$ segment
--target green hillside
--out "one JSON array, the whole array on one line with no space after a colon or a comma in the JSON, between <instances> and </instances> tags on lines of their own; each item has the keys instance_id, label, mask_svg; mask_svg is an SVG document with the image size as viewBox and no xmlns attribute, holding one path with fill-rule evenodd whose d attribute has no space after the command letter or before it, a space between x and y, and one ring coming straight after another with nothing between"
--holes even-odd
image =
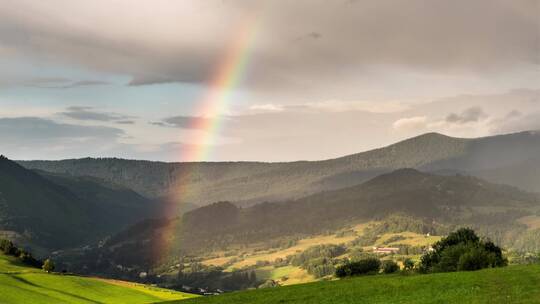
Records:
<instances>
[{"instance_id":1,"label":"green hillside","mask_svg":"<svg viewBox=\"0 0 540 304\"><path fill-rule=\"evenodd\" d=\"M248 303L253 304L272 304L277 303L302 304L315 303L319 304L376 303L540 303L540 265L521 265L495 269L488 269L472 272L462 272L421 275L387 275L367 276L336 281L320 282L298 285L239 292L212 297L208 297L172 303L193 304L203 304L207 303L218 304Z\"/></svg>"},{"instance_id":2,"label":"green hillside","mask_svg":"<svg viewBox=\"0 0 540 304\"><path fill-rule=\"evenodd\" d=\"M0 302L4 304L17 303L134 303L152 303L170 300L186 299L196 296L193 295L144 285L118 281L112 281L95 278L88 278L69 275L51 274L45 273L39 269L31 268L17 263L14 258L8 257L0 254Z\"/></svg>"}]
</instances>

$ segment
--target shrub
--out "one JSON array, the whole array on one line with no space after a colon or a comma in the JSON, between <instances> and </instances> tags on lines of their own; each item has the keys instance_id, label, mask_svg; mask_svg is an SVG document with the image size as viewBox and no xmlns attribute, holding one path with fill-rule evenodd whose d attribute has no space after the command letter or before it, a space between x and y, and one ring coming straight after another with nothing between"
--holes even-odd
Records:
<instances>
[{"instance_id":1,"label":"shrub","mask_svg":"<svg viewBox=\"0 0 540 304\"><path fill-rule=\"evenodd\" d=\"M493 253L487 251L483 248L479 247L471 248L471 249L462 255L460 256L457 267L458 270L463 271L480 270L478 269L486 268L493 264L496 259Z\"/></svg>"},{"instance_id":2,"label":"shrub","mask_svg":"<svg viewBox=\"0 0 540 304\"><path fill-rule=\"evenodd\" d=\"M368 258L366 259L360 260L356 262L351 262L337 267L335 274L338 277L342 277L358 275L365 274L376 273L379 271L381 264L380 260L376 258Z\"/></svg>"},{"instance_id":3,"label":"shrub","mask_svg":"<svg viewBox=\"0 0 540 304\"><path fill-rule=\"evenodd\" d=\"M49 273L53 271L54 271L55 266L53 261L49 259L46 259L42 266L43 270Z\"/></svg>"},{"instance_id":4,"label":"shrub","mask_svg":"<svg viewBox=\"0 0 540 304\"><path fill-rule=\"evenodd\" d=\"M442 239L433 246L433 251L427 253L422 256L419 269L422 272L444 272L468 270L476 270L489 267L499 267L507 265L507 259L503 257L502 250L491 241L484 241L479 238L472 229L462 228L448 235L448 237Z\"/></svg>"},{"instance_id":5,"label":"shrub","mask_svg":"<svg viewBox=\"0 0 540 304\"><path fill-rule=\"evenodd\" d=\"M392 260L387 260L382 263L382 267L383 273L388 274L397 272L399 269L399 267L397 263Z\"/></svg>"},{"instance_id":6,"label":"shrub","mask_svg":"<svg viewBox=\"0 0 540 304\"><path fill-rule=\"evenodd\" d=\"M38 268L42 266L42 262L36 259L28 252L24 250L18 248L10 241L3 238L0 242L0 249L4 254L13 256L19 259L23 263L30 266Z\"/></svg>"},{"instance_id":7,"label":"shrub","mask_svg":"<svg viewBox=\"0 0 540 304\"><path fill-rule=\"evenodd\" d=\"M3 238L0 242L0 251L1 249L3 253L7 255L14 255L16 250L16 248L12 242L8 240L4 239Z\"/></svg>"},{"instance_id":8,"label":"shrub","mask_svg":"<svg viewBox=\"0 0 540 304\"><path fill-rule=\"evenodd\" d=\"M408 258L403 261L404 269L407 270L412 270L414 267L414 262L409 258Z\"/></svg>"}]
</instances>

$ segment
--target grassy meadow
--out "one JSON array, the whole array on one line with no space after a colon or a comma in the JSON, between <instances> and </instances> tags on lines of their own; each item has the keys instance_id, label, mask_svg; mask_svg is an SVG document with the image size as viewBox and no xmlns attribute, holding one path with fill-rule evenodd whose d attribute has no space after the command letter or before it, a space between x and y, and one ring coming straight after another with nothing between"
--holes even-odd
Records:
<instances>
[{"instance_id":1,"label":"grassy meadow","mask_svg":"<svg viewBox=\"0 0 540 304\"><path fill-rule=\"evenodd\" d=\"M186 299L196 296L188 294L141 284L112 280L55 274L48 274L39 269L31 268L18 263L14 258L6 256L0 254L0 302L4 304L17 303L134 303L154 303L164 301Z\"/></svg>"},{"instance_id":2,"label":"grassy meadow","mask_svg":"<svg viewBox=\"0 0 540 304\"><path fill-rule=\"evenodd\" d=\"M242 303L265 304L281 303L298 304L394 303L534 303L540 303L540 265L520 265L493 269L487 269L471 272L460 272L419 275L385 275L365 276L333 281L325 281L298 285L231 293L219 296L207 297L175 302L170 303L195 304L231 304Z\"/></svg>"}]
</instances>

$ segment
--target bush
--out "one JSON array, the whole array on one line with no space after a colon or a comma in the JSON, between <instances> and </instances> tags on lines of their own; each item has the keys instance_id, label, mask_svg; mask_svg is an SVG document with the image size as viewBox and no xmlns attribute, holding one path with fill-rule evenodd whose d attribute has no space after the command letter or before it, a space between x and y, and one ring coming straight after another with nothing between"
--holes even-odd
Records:
<instances>
[{"instance_id":1,"label":"bush","mask_svg":"<svg viewBox=\"0 0 540 304\"><path fill-rule=\"evenodd\" d=\"M408 258L403 261L404 269L409 271L413 269L414 267L414 262L409 258Z\"/></svg>"},{"instance_id":2,"label":"bush","mask_svg":"<svg viewBox=\"0 0 540 304\"><path fill-rule=\"evenodd\" d=\"M53 261L47 258L43 264L42 269L47 272L49 273L53 271L54 271L55 266Z\"/></svg>"},{"instance_id":3,"label":"bush","mask_svg":"<svg viewBox=\"0 0 540 304\"><path fill-rule=\"evenodd\" d=\"M4 239L3 238L0 242L0 249L4 254L9 255L14 255L17 248L14 245L11 241Z\"/></svg>"},{"instance_id":4,"label":"bush","mask_svg":"<svg viewBox=\"0 0 540 304\"><path fill-rule=\"evenodd\" d=\"M477 248L473 248L464 254L459 258L457 270L462 271L468 271L477 270L489 267L491 265L495 264L496 259L497 259L494 253L486 251L485 249L480 247L475 247Z\"/></svg>"},{"instance_id":5,"label":"bush","mask_svg":"<svg viewBox=\"0 0 540 304\"><path fill-rule=\"evenodd\" d=\"M445 272L469 270L476 270L491 267L501 267L507 265L507 259L503 257L502 250L491 241L484 241L479 238L472 229L462 228L442 239L433 246L433 251L427 253L422 256L419 269L422 272Z\"/></svg>"},{"instance_id":6,"label":"bush","mask_svg":"<svg viewBox=\"0 0 540 304\"><path fill-rule=\"evenodd\" d=\"M19 259L23 263L30 266L38 268L42 267L42 262L34 258L31 253L21 249L17 248L11 241L4 239L0 240L0 249L4 254L13 256Z\"/></svg>"},{"instance_id":7,"label":"bush","mask_svg":"<svg viewBox=\"0 0 540 304\"><path fill-rule=\"evenodd\" d=\"M397 263L392 260L387 260L382 263L382 267L383 273L388 274L397 272L399 269L399 267Z\"/></svg>"},{"instance_id":8,"label":"bush","mask_svg":"<svg viewBox=\"0 0 540 304\"><path fill-rule=\"evenodd\" d=\"M355 262L351 262L337 267L335 274L338 277L342 277L359 275L364 274L376 273L379 271L381 264L380 260L376 258L368 258Z\"/></svg>"}]
</instances>

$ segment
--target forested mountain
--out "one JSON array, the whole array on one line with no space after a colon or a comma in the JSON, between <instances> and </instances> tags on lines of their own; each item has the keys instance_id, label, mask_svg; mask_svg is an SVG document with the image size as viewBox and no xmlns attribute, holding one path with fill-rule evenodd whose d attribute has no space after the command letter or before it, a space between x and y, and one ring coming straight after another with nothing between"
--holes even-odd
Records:
<instances>
[{"instance_id":1,"label":"forested mountain","mask_svg":"<svg viewBox=\"0 0 540 304\"><path fill-rule=\"evenodd\" d=\"M116 159L77 159L58 161L21 161L20 164L28 168L80 176L91 176L121 184L151 198L166 197L199 205L203 205L224 200L236 203L256 203L264 201L270 201L294 199L322 191L342 188L358 184L380 174L403 168L416 168L425 171L437 171L446 170L480 176L488 180L514 185L530 191L540 191L540 170L534 170L539 167L540 143L540 134L536 132L524 132L512 134L474 139L454 138L435 133L430 133L406 140L387 147L330 160L318 161L303 161L284 163L234 162L169 163ZM522 167L529 168L527 178L519 178Z\"/></svg>"},{"instance_id":2,"label":"forested mountain","mask_svg":"<svg viewBox=\"0 0 540 304\"><path fill-rule=\"evenodd\" d=\"M81 245L89 242L93 242L107 235L112 234L146 217L158 216L160 210L157 205L133 191L95 178L64 176L57 174L31 171L1 156L0 161L0 232L22 243L49 250Z\"/></svg>"},{"instance_id":3,"label":"forested mountain","mask_svg":"<svg viewBox=\"0 0 540 304\"><path fill-rule=\"evenodd\" d=\"M412 169L401 169L374 178L362 184L337 190L323 192L288 202L259 204L248 208L239 208L230 203L222 202L203 207L187 213L183 216L180 224L184 247L189 247L192 243L195 248L210 246L216 241L225 240L229 243L236 241L247 243L298 233L313 234L342 227L347 223L379 219L392 214L399 213L423 219L431 219L443 223L473 223L472 218L479 215L502 213L506 215L509 221L516 219L508 214L508 210L522 217L530 210L540 207L540 199L538 195L532 194L508 186L493 184L470 176L442 176L425 173Z\"/></svg>"},{"instance_id":4,"label":"forested mountain","mask_svg":"<svg viewBox=\"0 0 540 304\"><path fill-rule=\"evenodd\" d=\"M93 269L106 269L117 264L148 267L166 255L195 255L228 248L270 241L285 237L316 234L339 229L353 223L381 220L396 214L405 215L409 220L397 223L396 232L422 229L419 233L448 231L456 226L465 225L475 227L499 242L515 241L515 236L527 227L518 225L516 219L540 211L540 199L538 195L525 192L509 186L492 184L471 176L442 176L425 173L412 169L402 169L374 178L360 185L316 194L292 201L275 203L264 203L242 208L228 202L218 202L186 213L180 218L149 221L142 222L108 240L102 247L78 256L75 260L79 263L93 263L99 259L102 264Z\"/></svg>"}]
</instances>

